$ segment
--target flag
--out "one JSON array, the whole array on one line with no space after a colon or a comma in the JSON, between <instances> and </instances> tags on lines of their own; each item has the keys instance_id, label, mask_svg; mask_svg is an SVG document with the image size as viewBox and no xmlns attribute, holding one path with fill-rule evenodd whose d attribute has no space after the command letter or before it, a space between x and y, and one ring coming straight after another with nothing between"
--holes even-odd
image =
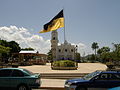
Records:
<instances>
[{"instance_id":1,"label":"flag","mask_svg":"<svg viewBox=\"0 0 120 90\"><path fill-rule=\"evenodd\" d=\"M40 33L43 33L56 30L59 28L64 27L64 23L63 10L61 10L52 20L44 25L44 30L40 31Z\"/></svg>"}]
</instances>

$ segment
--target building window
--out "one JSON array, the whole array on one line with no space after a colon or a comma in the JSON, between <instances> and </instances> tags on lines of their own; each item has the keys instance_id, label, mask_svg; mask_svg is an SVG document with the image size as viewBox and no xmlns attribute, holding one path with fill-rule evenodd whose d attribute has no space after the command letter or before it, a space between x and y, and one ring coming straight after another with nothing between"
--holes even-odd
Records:
<instances>
[{"instance_id":1,"label":"building window","mask_svg":"<svg viewBox=\"0 0 120 90\"><path fill-rule=\"evenodd\" d=\"M67 49L65 49L65 52L67 52Z\"/></svg>"},{"instance_id":2,"label":"building window","mask_svg":"<svg viewBox=\"0 0 120 90\"><path fill-rule=\"evenodd\" d=\"M61 49L59 49L59 52L61 52Z\"/></svg>"},{"instance_id":3,"label":"building window","mask_svg":"<svg viewBox=\"0 0 120 90\"><path fill-rule=\"evenodd\" d=\"M73 52L73 49L71 49L71 52Z\"/></svg>"},{"instance_id":4,"label":"building window","mask_svg":"<svg viewBox=\"0 0 120 90\"><path fill-rule=\"evenodd\" d=\"M55 37L53 37L53 40L55 40Z\"/></svg>"}]
</instances>

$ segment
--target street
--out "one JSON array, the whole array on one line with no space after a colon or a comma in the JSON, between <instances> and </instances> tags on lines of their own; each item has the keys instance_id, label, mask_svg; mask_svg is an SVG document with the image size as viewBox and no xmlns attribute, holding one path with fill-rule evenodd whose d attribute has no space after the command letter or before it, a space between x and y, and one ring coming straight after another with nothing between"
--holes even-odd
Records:
<instances>
[{"instance_id":1,"label":"street","mask_svg":"<svg viewBox=\"0 0 120 90\"><path fill-rule=\"evenodd\" d=\"M34 90L66 90L64 89L31 89Z\"/></svg>"}]
</instances>

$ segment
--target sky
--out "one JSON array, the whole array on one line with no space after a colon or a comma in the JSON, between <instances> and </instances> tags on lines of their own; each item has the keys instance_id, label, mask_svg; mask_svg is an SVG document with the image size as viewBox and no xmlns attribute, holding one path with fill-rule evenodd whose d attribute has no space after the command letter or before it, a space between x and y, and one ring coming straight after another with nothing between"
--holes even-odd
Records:
<instances>
[{"instance_id":1,"label":"sky","mask_svg":"<svg viewBox=\"0 0 120 90\"><path fill-rule=\"evenodd\" d=\"M24 48L31 47L40 52L41 53L46 53L51 49L51 45L50 41L51 37L51 32L45 33L39 33L39 31L43 29L43 25L47 23L64 8L65 28L63 28L58 29L59 40L59 44L63 43L64 41L64 29L65 29L66 35L66 40L70 43L74 45L78 45L78 52L82 53L81 54L81 55L85 55L93 53L91 46L93 42L97 42L100 48L104 47L102 46L107 46L111 48L113 47L112 43L116 43L116 44L120 43L120 0L0 0L0 38L8 41L12 41L13 40L20 44L20 47Z\"/></svg>"}]
</instances>

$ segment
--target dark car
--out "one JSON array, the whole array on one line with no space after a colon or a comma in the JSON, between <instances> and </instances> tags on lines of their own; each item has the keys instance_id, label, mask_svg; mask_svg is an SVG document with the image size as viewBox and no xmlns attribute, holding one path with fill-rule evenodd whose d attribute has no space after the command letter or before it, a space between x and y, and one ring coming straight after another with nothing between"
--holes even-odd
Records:
<instances>
[{"instance_id":1,"label":"dark car","mask_svg":"<svg viewBox=\"0 0 120 90\"><path fill-rule=\"evenodd\" d=\"M108 89L109 90L120 90L120 87L116 87Z\"/></svg>"},{"instance_id":2,"label":"dark car","mask_svg":"<svg viewBox=\"0 0 120 90\"><path fill-rule=\"evenodd\" d=\"M0 88L9 88L9 89L10 90L10 88L16 88L14 89L21 90L29 90L33 88L39 88L41 84L40 75L41 74L34 74L31 72L25 69L17 68L1 68L0 71Z\"/></svg>"},{"instance_id":3,"label":"dark car","mask_svg":"<svg viewBox=\"0 0 120 90\"><path fill-rule=\"evenodd\" d=\"M97 71L92 73L91 73L82 78L78 79L67 80L65 83L65 86L66 90L106 90L110 88L117 87L119 87L120 85L120 72L118 71Z\"/></svg>"}]
</instances>

